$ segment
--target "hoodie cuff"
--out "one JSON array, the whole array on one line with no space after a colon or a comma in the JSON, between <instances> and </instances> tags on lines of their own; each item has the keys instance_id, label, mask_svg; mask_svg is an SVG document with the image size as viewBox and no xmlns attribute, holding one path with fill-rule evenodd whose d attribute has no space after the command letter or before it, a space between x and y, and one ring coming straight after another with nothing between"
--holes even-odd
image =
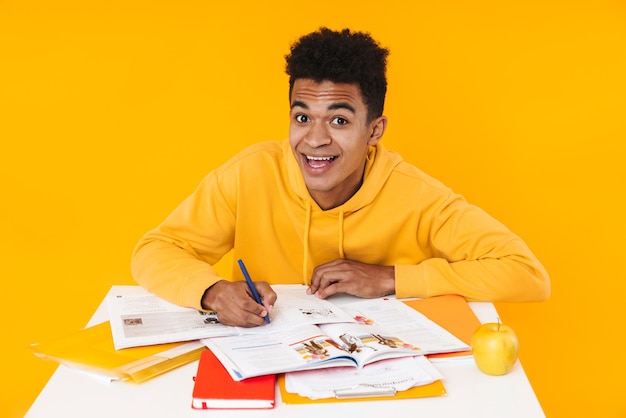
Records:
<instances>
[{"instance_id":1,"label":"hoodie cuff","mask_svg":"<svg viewBox=\"0 0 626 418\"><path fill-rule=\"evenodd\" d=\"M201 305L202 298L206 290L207 289L218 281L223 279L217 276L208 276L205 274L197 274L188 280L182 291L182 305L194 308L200 310L204 310Z\"/></svg>"},{"instance_id":2,"label":"hoodie cuff","mask_svg":"<svg viewBox=\"0 0 626 418\"><path fill-rule=\"evenodd\" d=\"M429 296L428 282L425 276L423 268L419 265L412 265L400 264L394 266L395 270L395 283L396 297L401 298L418 297L423 298Z\"/></svg>"}]
</instances>

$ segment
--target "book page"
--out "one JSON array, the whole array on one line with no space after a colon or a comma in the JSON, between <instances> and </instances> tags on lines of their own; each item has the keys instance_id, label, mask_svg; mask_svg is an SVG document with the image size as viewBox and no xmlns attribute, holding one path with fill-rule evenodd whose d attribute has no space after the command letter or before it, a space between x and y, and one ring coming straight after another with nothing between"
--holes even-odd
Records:
<instances>
[{"instance_id":1,"label":"book page","mask_svg":"<svg viewBox=\"0 0 626 418\"><path fill-rule=\"evenodd\" d=\"M420 348L409 343L403 340L391 332L373 324L321 324L320 327L336 346L347 353L356 360L355 362L359 368L376 360L403 357L417 356L422 354Z\"/></svg>"},{"instance_id":2,"label":"book page","mask_svg":"<svg viewBox=\"0 0 626 418\"><path fill-rule=\"evenodd\" d=\"M237 335L237 330L232 327L224 326L217 321L214 314L199 311L195 309L178 306L158 297L139 286L113 286L106 299L109 313L111 328L116 349L157 344L173 342L197 340L211 336Z\"/></svg>"},{"instance_id":3,"label":"book page","mask_svg":"<svg viewBox=\"0 0 626 418\"><path fill-rule=\"evenodd\" d=\"M280 373L288 371L347 365L355 367L355 363L346 352L337 347L316 325L305 325L285 331L266 335L244 335L229 337L208 338L201 341L210 348L236 381L255 376Z\"/></svg>"},{"instance_id":4,"label":"book page","mask_svg":"<svg viewBox=\"0 0 626 418\"><path fill-rule=\"evenodd\" d=\"M363 299L356 302L342 305L342 309L348 313L360 324L352 328L352 332L360 335L363 342L371 340L372 337L376 339L379 347L385 345L399 349L403 347L412 349L415 355L461 351L468 350L469 346L452 334L422 314L398 300L391 298L379 298L375 299ZM335 327L331 325L320 325L324 332L336 335Z\"/></svg>"},{"instance_id":5,"label":"book page","mask_svg":"<svg viewBox=\"0 0 626 418\"><path fill-rule=\"evenodd\" d=\"M314 296L305 294L307 287L303 285L272 285L273 290L277 293L277 300L273 308L271 316L271 323L259 327L251 328L238 328L238 335L251 334L270 334L284 331L305 325L311 325L333 323L351 323L356 322L351 315L345 312L342 308L327 300L320 299Z\"/></svg>"}]
</instances>

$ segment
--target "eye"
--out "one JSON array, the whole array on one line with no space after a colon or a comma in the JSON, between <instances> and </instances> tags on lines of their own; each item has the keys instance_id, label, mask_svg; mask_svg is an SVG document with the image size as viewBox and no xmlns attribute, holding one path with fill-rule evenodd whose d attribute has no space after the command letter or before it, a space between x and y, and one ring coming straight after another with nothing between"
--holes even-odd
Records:
<instances>
[{"instance_id":1,"label":"eye","mask_svg":"<svg viewBox=\"0 0 626 418\"><path fill-rule=\"evenodd\" d=\"M295 120L299 123L305 123L309 121L309 119L306 115L302 114L298 114L295 116Z\"/></svg>"},{"instance_id":2,"label":"eye","mask_svg":"<svg viewBox=\"0 0 626 418\"><path fill-rule=\"evenodd\" d=\"M342 126L347 124L349 123L347 119L343 118L344 117L336 116L338 117L334 117L331 121L331 124L336 125Z\"/></svg>"}]
</instances>

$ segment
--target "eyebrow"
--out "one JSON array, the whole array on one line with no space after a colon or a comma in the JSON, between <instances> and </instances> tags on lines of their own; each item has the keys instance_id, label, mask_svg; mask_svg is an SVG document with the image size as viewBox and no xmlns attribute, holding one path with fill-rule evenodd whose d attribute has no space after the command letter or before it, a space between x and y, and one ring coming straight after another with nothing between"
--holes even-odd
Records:
<instances>
[{"instance_id":1,"label":"eyebrow","mask_svg":"<svg viewBox=\"0 0 626 418\"><path fill-rule=\"evenodd\" d=\"M328 106L327 110L333 110L344 109L348 110L353 113L356 113L355 108L351 105L347 103L343 102L337 102L339 103L334 103ZM309 109L309 106L305 103L301 101L295 100L291 105L291 109L295 108L296 107L300 107L305 109Z\"/></svg>"}]
</instances>

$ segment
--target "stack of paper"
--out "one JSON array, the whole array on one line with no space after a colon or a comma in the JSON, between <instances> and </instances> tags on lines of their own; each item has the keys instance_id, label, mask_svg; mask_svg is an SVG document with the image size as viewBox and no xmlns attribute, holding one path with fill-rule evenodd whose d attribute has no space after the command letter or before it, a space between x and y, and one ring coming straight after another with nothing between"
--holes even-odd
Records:
<instances>
[{"instance_id":1,"label":"stack of paper","mask_svg":"<svg viewBox=\"0 0 626 418\"><path fill-rule=\"evenodd\" d=\"M312 399L335 398L340 399L379 396L393 396L412 387L427 385L444 378L439 372L424 356L384 360L370 364L360 369L345 367L286 373L286 391Z\"/></svg>"}]
</instances>

